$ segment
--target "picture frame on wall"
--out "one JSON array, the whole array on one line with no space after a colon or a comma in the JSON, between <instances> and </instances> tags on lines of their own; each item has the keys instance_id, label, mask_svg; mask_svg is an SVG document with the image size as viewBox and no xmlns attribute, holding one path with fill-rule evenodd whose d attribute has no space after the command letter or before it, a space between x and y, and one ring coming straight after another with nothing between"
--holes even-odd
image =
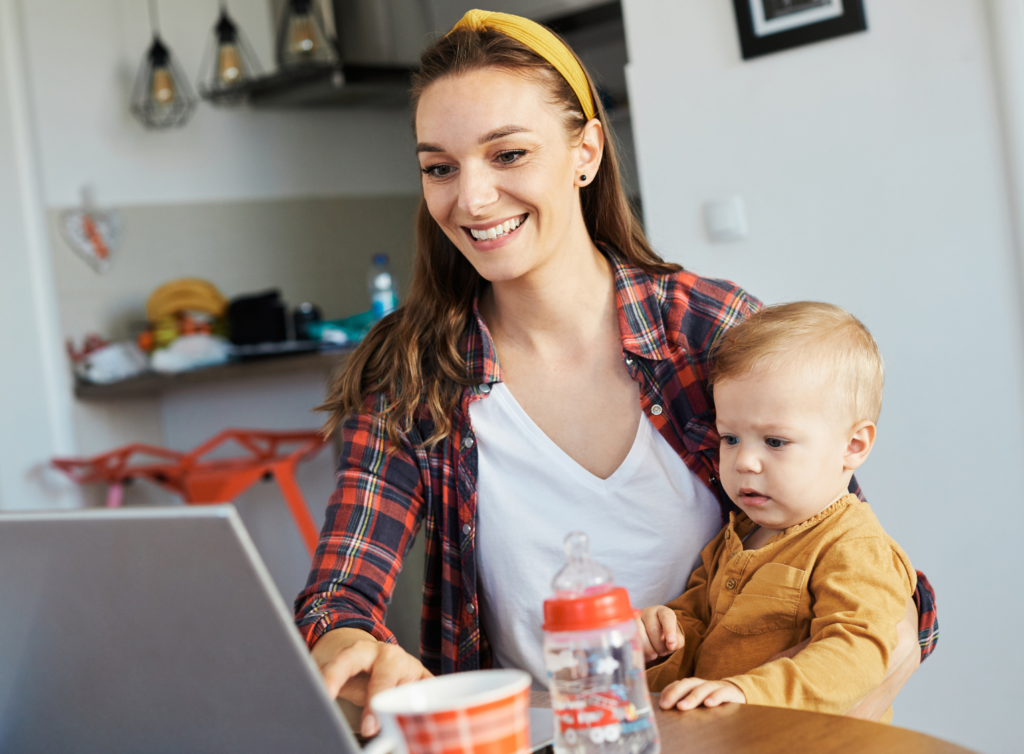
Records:
<instances>
[{"instance_id":1,"label":"picture frame on wall","mask_svg":"<svg viewBox=\"0 0 1024 754\"><path fill-rule=\"evenodd\" d=\"M743 59L749 59L791 48L867 30L863 0L733 0Z\"/></svg>"}]
</instances>

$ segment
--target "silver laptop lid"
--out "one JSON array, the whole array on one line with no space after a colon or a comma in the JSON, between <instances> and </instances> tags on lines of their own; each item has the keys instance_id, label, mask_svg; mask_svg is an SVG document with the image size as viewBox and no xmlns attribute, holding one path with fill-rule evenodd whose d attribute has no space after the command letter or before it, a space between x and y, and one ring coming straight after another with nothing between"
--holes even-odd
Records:
<instances>
[{"instance_id":1,"label":"silver laptop lid","mask_svg":"<svg viewBox=\"0 0 1024 754\"><path fill-rule=\"evenodd\" d=\"M357 751L356 743L334 702L328 697L309 654L238 516L232 506L0 514L0 752L218 752Z\"/></svg>"}]
</instances>

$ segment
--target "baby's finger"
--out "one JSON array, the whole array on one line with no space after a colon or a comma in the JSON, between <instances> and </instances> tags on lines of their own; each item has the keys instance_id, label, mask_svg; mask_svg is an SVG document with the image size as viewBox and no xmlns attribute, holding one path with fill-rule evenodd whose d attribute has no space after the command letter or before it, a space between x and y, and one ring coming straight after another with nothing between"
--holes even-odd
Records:
<instances>
[{"instance_id":1,"label":"baby's finger","mask_svg":"<svg viewBox=\"0 0 1024 754\"><path fill-rule=\"evenodd\" d=\"M676 705L677 702L688 694L690 690L704 683L703 679L695 678L687 678L671 683L662 690L659 703L662 709L669 709Z\"/></svg>"},{"instance_id":2,"label":"baby's finger","mask_svg":"<svg viewBox=\"0 0 1024 754\"><path fill-rule=\"evenodd\" d=\"M738 689L728 684L719 687L704 699L703 704L707 707L714 707L724 703L739 702L743 692L737 693Z\"/></svg>"},{"instance_id":3,"label":"baby's finger","mask_svg":"<svg viewBox=\"0 0 1024 754\"><path fill-rule=\"evenodd\" d=\"M718 688L718 685L710 682L703 682L694 688L677 704L677 708L681 710L690 710L700 706L709 695Z\"/></svg>"},{"instance_id":4,"label":"baby's finger","mask_svg":"<svg viewBox=\"0 0 1024 754\"><path fill-rule=\"evenodd\" d=\"M641 621L643 625L642 640L646 660L650 661L667 653L664 649L664 644L661 637L661 623L657 608L648 608L641 612Z\"/></svg>"},{"instance_id":5,"label":"baby's finger","mask_svg":"<svg viewBox=\"0 0 1024 754\"><path fill-rule=\"evenodd\" d=\"M658 656L651 643L648 635L648 631L643 621L643 615L637 618L640 640L641 638L641 647L645 661L651 661L657 658Z\"/></svg>"},{"instance_id":6,"label":"baby's finger","mask_svg":"<svg viewBox=\"0 0 1024 754\"><path fill-rule=\"evenodd\" d=\"M678 623L675 614L671 609L665 607L659 609L657 614L661 625L661 635L664 639L663 643L667 653L677 651L683 644L683 639L678 629Z\"/></svg>"}]
</instances>

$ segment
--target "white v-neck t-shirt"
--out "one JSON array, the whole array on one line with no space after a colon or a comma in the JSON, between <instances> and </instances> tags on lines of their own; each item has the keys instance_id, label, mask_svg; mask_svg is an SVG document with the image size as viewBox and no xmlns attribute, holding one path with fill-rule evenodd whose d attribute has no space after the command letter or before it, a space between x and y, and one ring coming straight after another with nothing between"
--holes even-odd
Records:
<instances>
[{"instance_id":1,"label":"white v-neck t-shirt","mask_svg":"<svg viewBox=\"0 0 1024 754\"><path fill-rule=\"evenodd\" d=\"M605 480L590 473L564 452L527 415L503 383L495 383L487 396L469 406L478 453L477 534L478 590L483 627L492 648L495 666L528 670L539 686L547 685L542 653L543 601L551 595L551 580L567 561L561 544L569 531L582 530L590 537L592 557L613 571L616 583L628 589L634 609L669 602L683 592L691 571L699 564L699 553L721 528L720 504L643 414L633 446L619 468Z\"/></svg>"}]
</instances>

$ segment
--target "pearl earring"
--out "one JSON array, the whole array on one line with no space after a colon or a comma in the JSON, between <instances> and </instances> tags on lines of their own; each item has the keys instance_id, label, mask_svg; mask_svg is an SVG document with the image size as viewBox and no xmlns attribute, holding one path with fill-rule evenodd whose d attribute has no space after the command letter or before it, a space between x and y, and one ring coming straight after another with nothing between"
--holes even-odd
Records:
<instances>
[{"instance_id":1,"label":"pearl earring","mask_svg":"<svg viewBox=\"0 0 1024 754\"><path fill-rule=\"evenodd\" d=\"M587 178L587 176L585 175L581 175L580 177L580 181L582 182L586 182Z\"/></svg>"}]
</instances>

